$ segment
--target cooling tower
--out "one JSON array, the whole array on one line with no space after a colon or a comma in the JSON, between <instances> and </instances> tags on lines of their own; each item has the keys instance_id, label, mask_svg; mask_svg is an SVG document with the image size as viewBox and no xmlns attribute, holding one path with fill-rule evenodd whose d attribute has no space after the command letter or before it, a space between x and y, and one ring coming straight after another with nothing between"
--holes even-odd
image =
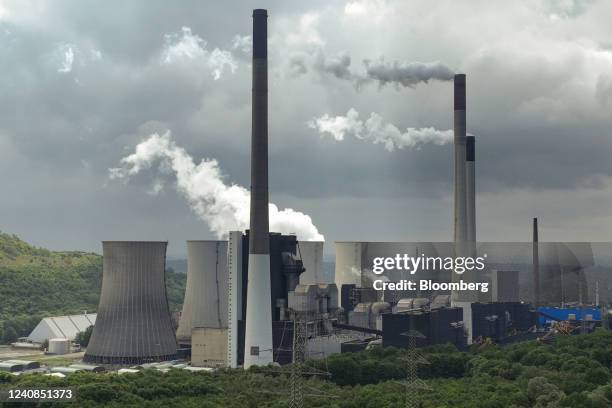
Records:
<instances>
[{"instance_id":1,"label":"cooling tower","mask_svg":"<svg viewBox=\"0 0 612 408\"><path fill-rule=\"evenodd\" d=\"M253 13L253 50L252 73L252 125L251 170L250 228L248 272L244 364L244 369L254 365L266 365L273 362L272 316L270 306L271 293L270 270L268 173L268 127L267 84L268 80L267 63L267 10L257 8Z\"/></svg>"},{"instance_id":2,"label":"cooling tower","mask_svg":"<svg viewBox=\"0 0 612 408\"><path fill-rule=\"evenodd\" d=\"M320 241L298 241L298 257L302 260L305 270L299 277L299 283L303 285L326 283L333 283L333 280L326 277L323 268L323 250L324 242Z\"/></svg>"},{"instance_id":3,"label":"cooling tower","mask_svg":"<svg viewBox=\"0 0 612 408\"><path fill-rule=\"evenodd\" d=\"M175 359L177 347L166 294L165 277L165 264L166 242L107 242L103 243L103 281L95 326L83 360L88 363L122 365L127 365Z\"/></svg>"},{"instance_id":4,"label":"cooling tower","mask_svg":"<svg viewBox=\"0 0 612 408\"><path fill-rule=\"evenodd\" d=\"M227 254L227 241L209 241L195 240L187 242L188 259L187 284L185 292L185 299L177 332L177 338L179 342L187 342L191 340L191 332L194 327L217 328L227 328L228 312L228 283Z\"/></svg>"},{"instance_id":5,"label":"cooling tower","mask_svg":"<svg viewBox=\"0 0 612 408\"><path fill-rule=\"evenodd\" d=\"M364 253L367 248L367 243L355 242L335 242L335 274L334 281L340 293L343 285L355 284L358 288L362 286L362 268L367 268L368 266L364 257ZM347 300L342 298L342 294L340 294L340 302Z\"/></svg>"}]
</instances>

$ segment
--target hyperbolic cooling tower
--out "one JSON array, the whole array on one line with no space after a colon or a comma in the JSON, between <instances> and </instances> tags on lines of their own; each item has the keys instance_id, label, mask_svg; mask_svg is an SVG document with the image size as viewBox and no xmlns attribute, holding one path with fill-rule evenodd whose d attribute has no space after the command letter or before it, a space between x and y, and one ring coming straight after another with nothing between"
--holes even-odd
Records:
<instances>
[{"instance_id":1,"label":"hyperbolic cooling tower","mask_svg":"<svg viewBox=\"0 0 612 408\"><path fill-rule=\"evenodd\" d=\"M217 328L227 328L228 316L228 281L229 277L227 265L227 251L228 245L227 241L212 241L187 241L188 260L187 283L185 294L185 299L177 332L177 338L179 342L189 342L191 338L191 332L194 327Z\"/></svg>"},{"instance_id":2,"label":"hyperbolic cooling tower","mask_svg":"<svg viewBox=\"0 0 612 408\"><path fill-rule=\"evenodd\" d=\"M171 360L176 358L177 347L166 294L165 277L165 257L167 242L113 242L105 241L103 245L103 277L102 288L95 326L83 360L88 363L122 365Z\"/></svg>"},{"instance_id":3,"label":"hyperbolic cooling tower","mask_svg":"<svg viewBox=\"0 0 612 408\"><path fill-rule=\"evenodd\" d=\"M248 268L248 274L245 340L244 369L254 365L266 365L273 362L272 319L270 305L271 294L270 271L268 164L268 112L267 87L268 83L267 60L267 10L257 8L253 13L253 50L252 73L252 125L251 170L250 229Z\"/></svg>"},{"instance_id":4,"label":"hyperbolic cooling tower","mask_svg":"<svg viewBox=\"0 0 612 408\"><path fill-rule=\"evenodd\" d=\"M333 283L333 279L330 279L324 275L325 271L323 269L323 250L324 242L320 241L298 241L298 256L302 261L305 269L305 272L300 275L299 282L301 285L308 284Z\"/></svg>"}]
</instances>

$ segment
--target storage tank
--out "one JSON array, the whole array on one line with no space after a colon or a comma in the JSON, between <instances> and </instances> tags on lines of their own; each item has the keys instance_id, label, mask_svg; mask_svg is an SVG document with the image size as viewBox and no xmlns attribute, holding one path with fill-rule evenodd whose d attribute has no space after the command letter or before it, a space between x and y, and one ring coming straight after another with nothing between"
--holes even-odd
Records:
<instances>
[{"instance_id":1,"label":"storage tank","mask_svg":"<svg viewBox=\"0 0 612 408\"><path fill-rule=\"evenodd\" d=\"M49 340L48 352L52 354L60 355L69 354L71 347L71 342L69 339L61 338L54 338Z\"/></svg>"},{"instance_id":2,"label":"storage tank","mask_svg":"<svg viewBox=\"0 0 612 408\"><path fill-rule=\"evenodd\" d=\"M187 241L188 259L188 273L184 304L177 332L177 338L179 342L190 342L192 329L197 327L218 328L228 328L228 282L229 278L228 267L228 241L204 240Z\"/></svg>"},{"instance_id":3,"label":"storage tank","mask_svg":"<svg viewBox=\"0 0 612 408\"><path fill-rule=\"evenodd\" d=\"M104 241L103 246L103 281L96 322L83 362L96 364L131 365L157 361L176 360L177 344L168 304L165 281L165 258L167 242L141 241Z\"/></svg>"}]
</instances>

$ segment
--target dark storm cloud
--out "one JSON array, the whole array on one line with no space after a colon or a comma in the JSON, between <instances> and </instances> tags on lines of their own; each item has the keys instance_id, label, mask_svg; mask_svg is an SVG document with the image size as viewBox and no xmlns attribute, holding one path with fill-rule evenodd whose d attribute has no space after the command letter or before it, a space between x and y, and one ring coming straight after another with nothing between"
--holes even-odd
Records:
<instances>
[{"instance_id":1,"label":"dark storm cloud","mask_svg":"<svg viewBox=\"0 0 612 408\"><path fill-rule=\"evenodd\" d=\"M549 2L526 2L500 10L481 2L477 14L472 7L447 1L434 8L427 2L387 2L380 18L370 18L385 2L286 2L281 0L262 4L270 10L270 144L272 198L312 216L328 240L349 235L352 227L324 214L344 199L366 213L388 206L387 217L423 218L397 205L414 201L424 208L438 208L452 191L452 146L427 146L418 151L386 151L380 146L349 139L342 143L320 138L306 123L315 116L344 114L353 106L367 118L374 111L398 128L419 127L452 128L452 83L428 80L448 80L453 73L443 64L427 66L427 75L414 75L415 61L439 61L468 74L468 130L477 136L478 192L503 196L517 189L540 191L562 190L579 195L584 188L606 189L612 172L606 153L612 149L609 135L612 88L609 76L612 52L599 44L607 44L606 4L583 2L572 8ZM200 2L133 1L119 4L75 0L52 2L8 1L0 8L0 61L4 70L0 82L0 170L4 176L0 229L19 233L38 244L54 247L96 249L101 238L182 239L213 237L204 224L198 224L167 175L142 174L125 186L108 180L107 171L151 133L171 130L177 142L196 160L216 157L228 183L249 184L250 86L249 54L234 46L236 37L244 38L251 33L251 9L242 2ZM372 83L420 83L416 88L368 86L357 92L353 83L369 72ZM177 59L165 63L168 41L181 42L187 27L192 40L176 50ZM147 193L158 177L165 181L165 190L155 197ZM386 62L361 62L384 54ZM220 61L210 59L221 58L222 75L214 80ZM225 51L231 55L236 68L227 63ZM569 33L582 41L567 41ZM364 221L372 231L382 231Z\"/></svg>"}]
</instances>

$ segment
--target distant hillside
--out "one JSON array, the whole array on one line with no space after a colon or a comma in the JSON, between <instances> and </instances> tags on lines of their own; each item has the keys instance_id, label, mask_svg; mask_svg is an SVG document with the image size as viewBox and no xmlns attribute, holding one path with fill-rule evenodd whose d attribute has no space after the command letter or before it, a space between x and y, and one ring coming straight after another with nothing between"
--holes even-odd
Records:
<instances>
[{"instance_id":1,"label":"distant hillside","mask_svg":"<svg viewBox=\"0 0 612 408\"><path fill-rule=\"evenodd\" d=\"M0 233L0 343L12 342L17 336L26 336L42 317L95 311L97 307L102 279L102 257L98 254L73 251L51 251L33 246L13 235ZM183 300L186 275L169 271L166 275L169 303L172 311L180 310Z\"/></svg>"},{"instance_id":2,"label":"distant hillside","mask_svg":"<svg viewBox=\"0 0 612 408\"><path fill-rule=\"evenodd\" d=\"M63 251L59 252L33 246L13 235L0 232L0 267L40 266L55 267L75 267L94 264L99 261L100 256L96 254L76 251Z\"/></svg>"},{"instance_id":3,"label":"distant hillside","mask_svg":"<svg viewBox=\"0 0 612 408\"><path fill-rule=\"evenodd\" d=\"M174 258L167 258L166 261L166 266L169 270L170 268L174 271L178 273L182 273L186 274L187 272L187 261L186 259Z\"/></svg>"}]
</instances>

